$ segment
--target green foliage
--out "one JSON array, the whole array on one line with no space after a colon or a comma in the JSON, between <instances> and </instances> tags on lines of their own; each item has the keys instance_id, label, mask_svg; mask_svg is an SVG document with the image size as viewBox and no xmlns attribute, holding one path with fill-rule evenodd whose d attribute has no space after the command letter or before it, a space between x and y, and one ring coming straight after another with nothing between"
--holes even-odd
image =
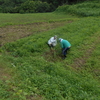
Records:
<instances>
[{"instance_id":1,"label":"green foliage","mask_svg":"<svg viewBox=\"0 0 100 100\"><path fill-rule=\"evenodd\" d=\"M51 10L52 5L51 5L46 2L42 2L38 1L40 2L36 2L35 7L36 5L36 11L34 12L50 12ZM51 6L51 7L50 8L50 6ZM52 8L52 10L53 10L53 9Z\"/></svg>"},{"instance_id":2,"label":"green foliage","mask_svg":"<svg viewBox=\"0 0 100 100\"><path fill-rule=\"evenodd\" d=\"M62 12L62 11L66 13L73 14L75 14L79 16L87 16L85 17L90 16L100 16L100 4L96 2L86 2L82 3L73 5L68 6L70 5L65 5L57 8L56 12Z\"/></svg>"},{"instance_id":3,"label":"green foliage","mask_svg":"<svg viewBox=\"0 0 100 100\"><path fill-rule=\"evenodd\" d=\"M45 18L47 22L62 21L67 20L71 21L70 23L66 23L66 25L60 27L49 31L43 32L36 34L30 36L19 40L14 42L5 44L4 46L0 48L0 59L1 59L6 62L4 58L8 61L12 70L11 77L12 81L6 80L5 84L3 81L0 81L0 98L5 100L27 100L29 96L29 98L37 96L41 97L40 100L43 98L46 100L99 100L100 98L100 91L99 86L100 88L100 82L99 78L100 78L99 68L100 62L99 63L100 48L99 43L100 31L99 26L100 28L100 18L98 17L94 17L74 18L70 18L63 14L61 15L50 13L48 14L34 14L32 15L30 14L21 15L20 17L22 17L25 22L21 22L26 24L25 18L31 21L28 21L30 24L36 20L40 23L40 18L43 22ZM48 47L47 42L50 37L55 35L55 34L59 37L66 39L70 41L72 45L71 50L68 54L68 55L67 59L63 60L61 58L61 53L60 49L59 42L55 48L55 52L52 53ZM78 70L76 70L77 66L78 65L74 62L80 58L84 58L84 55L86 55L85 58L86 59L85 63L82 63ZM11 14L12 18L18 18L12 16L18 16L20 15L15 15ZM89 54L89 52L92 52L89 57L88 52ZM12 23L16 23L15 19ZM33 19L32 21L33 16L34 16L34 20ZM66 10L66 7L63 8ZM76 64L73 66L71 65ZM0 16L2 18L3 14L2 16Z\"/></svg>"},{"instance_id":4,"label":"green foliage","mask_svg":"<svg viewBox=\"0 0 100 100\"><path fill-rule=\"evenodd\" d=\"M10 91L9 90L9 94L6 89L9 89L8 85L3 83L4 82L0 81L0 98L9 100L6 98L9 98L10 95L12 95Z\"/></svg>"},{"instance_id":5,"label":"green foliage","mask_svg":"<svg viewBox=\"0 0 100 100\"><path fill-rule=\"evenodd\" d=\"M32 13L36 12L34 13L38 12L36 13L41 12L49 12L54 10L54 9L53 5L46 2L38 1L28 0L24 0L23 3L20 1L20 5L17 6L16 3L19 4L19 2L18 1L14 2L8 0L8 1L3 3L1 7L1 10L0 11L4 13L22 13L20 14L27 13Z\"/></svg>"},{"instance_id":6,"label":"green foliage","mask_svg":"<svg viewBox=\"0 0 100 100\"><path fill-rule=\"evenodd\" d=\"M29 13L27 12L32 12L33 11L34 13L35 9L35 5L34 1L27 1L20 6L20 10L24 10L22 11Z\"/></svg>"},{"instance_id":7,"label":"green foliage","mask_svg":"<svg viewBox=\"0 0 100 100\"><path fill-rule=\"evenodd\" d=\"M51 8L50 9L50 4L46 3L48 2L35 1L27 1L20 6L20 10L22 10L26 13L30 13L39 12L49 12Z\"/></svg>"},{"instance_id":8,"label":"green foliage","mask_svg":"<svg viewBox=\"0 0 100 100\"><path fill-rule=\"evenodd\" d=\"M10 83L12 84L16 87L11 97L17 96L19 99L24 98L24 100L26 96L37 95L43 95L46 99L53 100L64 100L68 99L68 100L72 99L76 100L93 99L99 100L99 97L100 91L98 87L99 86L99 82L95 80L91 74L84 70L82 73L76 72L75 71L71 69L69 65L73 62L74 59L79 57L84 54L84 51L79 49L82 48L87 48L89 44L91 44L95 39L89 40L90 37L95 34L96 30L97 32L100 26L99 22L99 18L92 18L88 17L90 18L84 18L76 21L72 23L66 25L60 28L39 34L34 35L26 38L21 39L15 42L6 44L3 48L3 50L6 50L9 54L11 58L7 57L12 64L12 68L14 71L13 77L14 79L14 83ZM48 61L42 56L46 53L45 52L49 50L47 45L46 44L46 43L50 36L54 35L56 32L58 36L64 38L65 40L65 37L71 42L72 46L72 50L68 56L67 60L65 61L66 62L62 61L61 62L57 61L54 63L52 61ZM58 53L59 52L60 54L60 50L58 45L55 49L57 49L57 54L56 52L55 57L59 58ZM92 64L93 67L93 63L97 66L94 62L90 63L88 64ZM52 56L51 54L47 57ZM8 94L10 95L6 97L8 97L12 94ZM85 44L88 43L88 45ZM54 58L49 59L50 60ZM65 64L67 63L68 65Z\"/></svg>"},{"instance_id":9,"label":"green foliage","mask_svg":"<svg viewBox=\"0 0 100 100\"><path fill-rule=\"evenodd\" d=\"M85 1L86 1L90 2L88 1L95 3L96 1L96 3L100 1L96 0L88 0L90 1L86 0L73 0L75 1L71 0L72 1L68 0L0 0L0 9L1 7L0 12L5 13L23 13L21 14L25 13L29 13L40 12L50 12L55 11L56 8L63 5L68 4L73 4ZM70 12L70 9L69 10Z\"/></svg>"},{"instance_id":10,"label":"green foliage","mask_svg":"<svg viewBox=\"0 0 100 100\"><path fill-rule=\"evenodd\" d=\"M98 51L100 51L100 47L99 44L96 44L95 50L94 51L91 56L88 60L86 64L84 65L87 70L92 73L94 77L99 76L96 78L100 79L100 69L99 64L100 66L99 57L100 52Z\"/></svg>"}]
</instances>

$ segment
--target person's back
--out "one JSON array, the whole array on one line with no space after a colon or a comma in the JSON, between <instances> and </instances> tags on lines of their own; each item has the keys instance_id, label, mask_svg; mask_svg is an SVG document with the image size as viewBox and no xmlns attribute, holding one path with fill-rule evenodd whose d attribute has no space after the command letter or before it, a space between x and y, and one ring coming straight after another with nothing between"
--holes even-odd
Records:
<instances>
[{"instance_id":1,"label":"person's back","mask_svg":"<svg viewBox=\"0 0 100 100\"><path fill-rule=\"evenodd\" d=\"M53 38L52 36L48 41L49 46L56 46L57 44L57 38L56 34Z\"/></svg>"},{"instance_id":2,"label":"person's back","mask_svg":"<svg viewBox=\"0 0 100 100\"><path fill-rule=\"evenodd\" d=\"M66 40L62 40L61 43L62 48L66 48L71 47L71 44Z\"/></svg>"},{"instance_id":3,"label":"person's back","mask_svg":"<svg viewBox=\"0 0 100 100\"><path fill-rule=\"evenodd\" d=\"M71 46L70 42L61 38L59 38L59 40L61 44L62 52L64 56L63 59L67 58L66 57L67 52L70 48Z\"/></svg>"}]
</instances>

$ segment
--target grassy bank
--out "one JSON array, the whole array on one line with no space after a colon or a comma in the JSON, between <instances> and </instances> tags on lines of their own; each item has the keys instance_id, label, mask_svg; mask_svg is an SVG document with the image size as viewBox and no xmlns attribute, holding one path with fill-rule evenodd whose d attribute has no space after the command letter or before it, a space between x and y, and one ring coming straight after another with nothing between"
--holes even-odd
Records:
<instances>
[{"instance_id":1,"label":"grassy bank","mask_svg":"<svg viewBox=\"0 0 100 100\"><path fill-rule=\"evenodd\" d=\"M94 1L90 2L92 1L88 2L90 1L86 2L80 3L73 5L69 5L59 6L56 10L55 12L63 12L67 14L75 15L83 17L81 16L85 17L92 16L100 16L100 1L96 0L97 1Z\"/></svg>"}]
</instances>

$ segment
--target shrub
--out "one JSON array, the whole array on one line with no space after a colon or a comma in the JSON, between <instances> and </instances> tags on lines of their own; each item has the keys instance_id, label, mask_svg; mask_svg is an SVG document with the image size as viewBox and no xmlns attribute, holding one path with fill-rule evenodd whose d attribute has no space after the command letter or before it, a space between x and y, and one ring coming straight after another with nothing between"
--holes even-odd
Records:
<instances>
[{"instance_id":1,"label":"shrub","mask_svg":"<svg viewBox=\"0 0 100 100\"><path fill-rule=\"evenodd\" d=\"M48 12L52 9L50 7L51 5L46 2L36 1L27 1L21 5L20 8L20 13L22 11L28 13L41 12Z\"/></svg>"}]
</instances>

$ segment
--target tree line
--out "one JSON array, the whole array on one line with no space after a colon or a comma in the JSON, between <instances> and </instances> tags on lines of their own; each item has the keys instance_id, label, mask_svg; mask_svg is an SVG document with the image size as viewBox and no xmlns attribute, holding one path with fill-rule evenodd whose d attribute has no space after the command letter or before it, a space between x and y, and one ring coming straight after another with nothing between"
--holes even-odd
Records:
<instances>
[{"instance_id":1,"label":"tree line","mask_svg":"<svg viewBox=\"0 0 100 100\"><path fill-rule=\"evenodd\" d=\"M0 0L0 13L33 13L46 12L50 12L54 11L57 7L65 4L71 4L85 1L87 0Z\"/></svg>"}]
</instances>

